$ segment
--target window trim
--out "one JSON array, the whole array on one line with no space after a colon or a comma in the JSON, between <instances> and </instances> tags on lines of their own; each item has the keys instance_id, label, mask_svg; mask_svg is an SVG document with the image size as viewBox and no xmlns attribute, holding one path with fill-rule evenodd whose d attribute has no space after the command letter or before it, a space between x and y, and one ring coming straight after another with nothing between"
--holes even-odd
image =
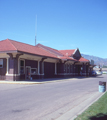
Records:
<instances>
[{"instance_id":1,"label":"window trim","mask_svg":"<svg viewBox=\"0 0 107 120\"><path fill-rule=\"evenodd\" d=\"M0 68L3 68L3 59L0 59L1 60L1 64L0 65L2 65Z\"/></svg>"},{"instance_id":2,"label":"window trim","mask_svg":"<svg viewBox=\"0 0 107 120\"><path fill-rule=\"evenodd\" d=\"M25 74L25 60L24 59L20 59L19 62L19 63L20 67L19 67L21 71L21 67L24 67L24 73L22 73L20 72L21 75ZM24 66L21 66L21 62L20 64L21 61L24 61Z\"/></svg>"}]
</instances>

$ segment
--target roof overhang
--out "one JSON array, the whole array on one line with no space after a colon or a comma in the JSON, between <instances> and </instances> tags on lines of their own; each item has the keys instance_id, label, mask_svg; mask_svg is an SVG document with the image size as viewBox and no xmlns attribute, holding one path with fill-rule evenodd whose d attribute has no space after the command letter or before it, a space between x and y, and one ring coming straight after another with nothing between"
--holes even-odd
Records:
<instances>
[{"instance_id":1,"label":"roof overhang","mask_svg":"<svg viewBox=\"0 0 107 120\"><path fill-rule=\"evenodd\" d=\"M44 58L48 57L47 58L55 59L59 60L59 58L55 58L53 57L47 56L36 54L34 54L22 51L14 50L10 51L0 51L0 53L4 53L8 54L6 53L10 54L9 53L13 54L17 53L15 54L25 54L29 55L36 56Z\"/></svg>"},{"instance_id":2,"label":"roof overhang","mask_svg":"<svg viewBox=\"0 0 107 120\"><path fill-rule=\"evenodd\" d=\"M15 50L10 50L12 51L0 51L0 53L17 53L19 51Z\"/></svg>"}]
</instances>

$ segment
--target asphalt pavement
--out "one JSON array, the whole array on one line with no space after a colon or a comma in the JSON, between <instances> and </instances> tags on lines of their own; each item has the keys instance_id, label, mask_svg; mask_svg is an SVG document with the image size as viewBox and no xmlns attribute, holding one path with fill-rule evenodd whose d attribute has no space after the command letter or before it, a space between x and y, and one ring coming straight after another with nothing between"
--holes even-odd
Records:
<instances>
[{"instance_id":1,"label":"asphalt pavement","mask_svg":"<svg viewBox=\"0 0 107 120\"><path fill-rule=\"evenodd\" d=\"M0 120L12 120L17 120L21 119L28 120L72 120L78 116L80 114L92 104L101 97L104 93L99 92L98 88L99 84L99 81L102 81L107 82L107 75L103 75L101 76L96 77L92 77L86 78L88 77L83 77L64 79L47 79L40 81L39 80L35 81L0 81L0 101L1 105L0 110Z\"/></svg>"}]
</instances>

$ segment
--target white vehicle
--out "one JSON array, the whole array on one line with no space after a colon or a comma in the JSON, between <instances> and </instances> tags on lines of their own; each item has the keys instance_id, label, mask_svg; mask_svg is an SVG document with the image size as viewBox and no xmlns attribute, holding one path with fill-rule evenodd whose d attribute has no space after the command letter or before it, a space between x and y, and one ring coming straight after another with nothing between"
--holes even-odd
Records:
<instances>
[{"instance_id":1,"label":"white vehicle","mask_svg":"<svg viewBox=\"0 0 107 120\"><path fill-rule=\"evenodd\" d=\"M98 75L102 75L102 71L96 71L97 76Z\"/></svg>"}]
</instances>

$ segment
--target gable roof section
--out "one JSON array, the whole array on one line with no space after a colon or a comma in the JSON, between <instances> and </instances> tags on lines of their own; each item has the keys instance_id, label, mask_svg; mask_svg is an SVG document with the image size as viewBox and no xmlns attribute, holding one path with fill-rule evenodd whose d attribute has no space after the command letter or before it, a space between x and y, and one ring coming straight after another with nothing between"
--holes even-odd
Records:
<instances>
[{"instance_id":1,"label":"gable roof section","mask_svg":"<svg viewBox=\"0 0 107 120\"><path fill-rule=\"evenodd\" d=\"M11 44L11 42L7 39L5 40L0 41L0 52L9 51L16 51L17 49L13 46L15 45Z\"/></svg>"},{"instance_id":2,"label":"gable roof section","mask_svg":"<svg viewBox=\"0 0 107 120\"><path fill-rule=\"evenodd\" d=\"M48 57L57 58L56 56L38 47L23 43L15 41L9 39L5 39L7 40L0 41L0 50L1 52L6 51L12 51L23 52L37 55L46 56Z\"/></svg>"},{"instance_id":3,"label":"gable roof section","mask_svg":"<svg viewBox=\"0 0 107 120\"><path fill-rule=\"evenodd\" d=\"M69 60L78 61L70 57L64 55L64 54L57 50L43 45L39 44L35 45L49 52L54 55L55 55L59 58L63 60Z\"/></svg>"},{"instance_id":4,"label":"gable roof section","mask_svg":"<svg viewBox=\"0 0 107 120\"><path fill-rule=\"evenodd\" d=\"M77 59L78 61L81 57L81 54L78 48L76 49L75 50L73 54L73 58Z\"/></svg>"},{"instance_id":5,"label":"gable roof section","mask_svg":"<svg viewBox=\"0 0 107 120\"><path fill-rule=\"evenodd\" d=\"M41 44L37 44L36 46L41 48L57 56L63 56L63 54L57 50L43 45Z\"/></svg>"},{"instance_id":6,"label":"gable roof section","mask_svg":"<svg viewBox=\"0 0 107 120\"><path fill-rule=\"evenodd\" d=\"M64 56L67 56L67 57L72 59L71 57L73 57L79 51L79 49L72 49L72 50L59 50ZM86 59L80 56L80 58L79 59L76 59L74 58L76 61L79 61L79 62L89 62L89 60L88 59ZM80 54L80 51L79 54ZM72 56L70 57L70 56Z\"/></svg>"},{"instance_id":7,"label":"gable roof section","mask_svg":"<svg viewBox=\"0 0 107 120\"><path fill-rule=\"evenodd\" d=\"M71 49L73 50L59 50L59 52L60 52L65 56L72 56L74 54L75 50L76 49Z\"/></svg>"},{"instance_id":8,"label":"gable roof section","mask_svg":"<svg viewBox=\"0 0 107 120\"><path fill-rule=\"evenodd\" d=\"M82 57L78 60L81 62L89 62L89 60Z\"/></svg>"}]
</instances>

